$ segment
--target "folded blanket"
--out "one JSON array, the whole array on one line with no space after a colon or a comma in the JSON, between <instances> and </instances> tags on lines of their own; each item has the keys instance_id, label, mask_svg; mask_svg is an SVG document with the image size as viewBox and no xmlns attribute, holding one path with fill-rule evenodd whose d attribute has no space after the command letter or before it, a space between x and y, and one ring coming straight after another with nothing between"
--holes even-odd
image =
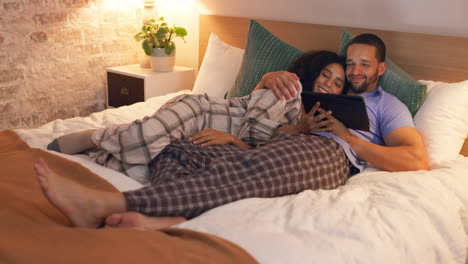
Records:
<instances>
[{"instance_id":1,"label":"folded blanket","mask_svg":"<svg viewBox=\"0 0 468 264\"><path fill-rule=\"evenodd\" d=\"M257 263L248 253L236 245L215 236L179 228L170 228L159 231L140 231L128 229L96 229L74 228L68 219L45 198L34 175L33 164L40 157L44 158L52 170L84 185L102 190L118 191L104 180L79 164L54 155L40 149L31 148L12 131L0 131L0 164L3 171L0 176L0 235L0 263L189 263Z\"/></svg>"}]
</instances>

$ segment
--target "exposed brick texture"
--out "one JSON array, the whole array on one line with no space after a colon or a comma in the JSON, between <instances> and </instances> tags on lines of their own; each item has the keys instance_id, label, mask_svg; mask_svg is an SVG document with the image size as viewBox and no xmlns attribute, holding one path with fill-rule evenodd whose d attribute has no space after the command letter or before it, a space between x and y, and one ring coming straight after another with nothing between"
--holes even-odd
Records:
<instances>
[{"instance_id":1,"label":"exposed brick texture","mask_svg":"<svg viewBox=\"0 0 468 264\"><path fill-rule=\"evenodd\" d=\"M67 17L67 13L65 12L60 12L56 13L43 13L34 15L34 17L33 18L36 23L39 23L43 25L46 24L61 23L66 22Z\"/></svg>"},{"instance_id":2,"label":"exposed brick texture","mask_svg":"<svg viewBox=\"0 0 468 264\"><path fill-rule=\"evenodd\" d=\"M34 8L35 7L47 7L49 3L49 1L47 0L28 0L27 3L28 3L30 7Z\"/></svg>"},{"instance_id":3,"label":"exposed brick texture","mask_svg":"<svg viewBox=\"0 0 468 264\"><path fill-rule=\"evenodd\" d=\"M113 1L101 0L5 0L0 2L0 67L0 129L31 128L59 118L64 119L76 116L86 116L94 112L103 110L106 103L106 67L137 63L137 54L140 50L140 45L133 40L133 35L139 30L141 23L140 11L133 8L121 11L109 10L108 5Z\"/></svg>"},{"instance_id":4,"label":"exposed brick texture","mask_svg":"<svg viewBox=\"0 0 468 264\"><path fill-rule=\"evenodd\" d=\"M24 74L22 70L14 69L9 69L5 70L0 70L0 83L4 83L16 81L21 80L24 78Z\"/></svg>"},{"instance_id":5,"label":"exposed brick texture","mask_svg":"<svg viewBox=\"0 0 468 264\"><path fill-rule=\"evenodd\" d=\"M21 7L21 3L20 5L19 1L13 0L9 0L11 1L5 1L3 4L3 8L8 11L9 10L19 10Z\"/></svg>"},{"instance_id":6,"label":"exposed brick texture","mask_svg":"<svg viewBox=\"0 0 468 264\"><path fill-rule=\"evenodd\" d=\"M47 34L43 32L34 32L30 34L30 38L33 42L38 43L42 43L47 41Z\"/></svg>"},{"instance_id":7,"label":"exposed brick texture","mask_svg":"<svg viewBox=\"0 0 468 264\"><path fill-rule=\"evenodd\" d=\"M62 6L70 8L73 7L80 7L78 8L88 7L88 0L58 0L58 1Z\"/></svg>"}]
</instances>

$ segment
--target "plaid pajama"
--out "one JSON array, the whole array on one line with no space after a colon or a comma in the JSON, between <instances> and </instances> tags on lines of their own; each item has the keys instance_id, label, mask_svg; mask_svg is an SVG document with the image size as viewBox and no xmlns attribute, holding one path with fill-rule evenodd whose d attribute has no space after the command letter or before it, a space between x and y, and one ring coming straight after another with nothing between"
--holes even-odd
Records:
<instances>
[{"instance_id":1,"label":"plaid pajama","mask_svg":"<svg viewBox=\"0 0 468 264\"><path fill-rule=\"evenodd\" d=\"M273 197L297 193L307 189L332 189L344 184L348 177L350 164L342 148L333 140L322 136L298 134L285 134L281 133L261 147L246 150L229 145L220 145L205 147L193 144L186 140L178 140L167 146L149 165L152 172L150 185L140 189L123 193L126 198L129 211L135 211L152 216L180 216L192 218L212 208L240 199L252 197Z\"/></svg>"},{"instance_id":2,"label":"plaid pajama","mask_svg":"<svg viewBox=\"0 0 468 264\"><path fill-rule=\"evenodd\" d=\"M197 132L207 128L211 128L230 133L249 143L263 143L271 137L278 126L297 122L300 112L301 102L299 96L288 101L277 99L271 90L261 89L247 96L239 98L232 98L228 100L209 97L205 95L182 95L173 99L161 107L155 114L133 122L129 124L124 124L96 130L93 134L91 139L98 148L87 153L91 159L99 164L125 173L134 179L144 184L148 183L148 163L156 156L172 141L179 139L185 139Z\"/></svg>"}]
</instances>

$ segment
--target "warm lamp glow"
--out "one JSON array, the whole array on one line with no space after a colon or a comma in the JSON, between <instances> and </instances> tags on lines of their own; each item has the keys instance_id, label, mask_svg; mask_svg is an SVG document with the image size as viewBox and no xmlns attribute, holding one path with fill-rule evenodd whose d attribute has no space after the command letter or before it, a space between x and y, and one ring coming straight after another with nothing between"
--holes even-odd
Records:
<instances>
[{"instance_id":1,"label":"warm lamp glow","mask_svg":"<svg viewBox=\"0 0 468 264\"><path fill-rule=\"evenodd\" d=\"M132 0L104 0L104 7L109 10L117 11L121 11L130 9L131 8L133 9L138 8L142 8L144 4L151 2L151 4L153 4L153 0L142 0L138 1Z\"/></svg>"}]
</instances>

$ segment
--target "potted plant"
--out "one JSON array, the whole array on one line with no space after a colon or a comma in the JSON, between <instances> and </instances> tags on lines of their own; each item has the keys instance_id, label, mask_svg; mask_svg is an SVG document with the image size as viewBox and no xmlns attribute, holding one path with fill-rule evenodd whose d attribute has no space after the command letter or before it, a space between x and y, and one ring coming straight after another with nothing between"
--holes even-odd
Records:
<instances>
[{"instance_id":1,"label":"potted plant","mask_svg":"<svg viewBox=\"0 0 468 264\"><path fill-rule=\"evenodd\" d=\"M162 72L173 71L175 60L175 45L174 38L179 37L185 41L184 38L187 34L186 28L174 26L171 27L165 22L163 16L158 19L150 19L142 26L141 31L137 33L134 37L137 42L142 41L142 47L146 55L150 56L150 63L153 70Z\"/></svg>"}]
</instances>

